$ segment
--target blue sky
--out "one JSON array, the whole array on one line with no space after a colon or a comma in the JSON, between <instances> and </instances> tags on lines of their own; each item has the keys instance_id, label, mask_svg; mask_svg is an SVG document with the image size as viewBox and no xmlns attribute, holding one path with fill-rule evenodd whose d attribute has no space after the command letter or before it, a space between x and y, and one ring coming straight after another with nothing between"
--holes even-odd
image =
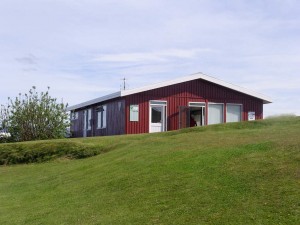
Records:
<instances>
[{"instance_id":1,"label":"blue sky","mask_svg":"<svg viewBox=\"0 0 300 225\"><path fill-rule=\"evenodd\" d=\"M51 87L50 94L72 105L120 90L121 78L127 77L129 89L199 72L257 91L271 97L274 103L263 106L265 116L291 113L300 115L300 0L265 0L241 1L187 0L183 1L167 0L125 0L119 1L109 0L0 0L0 103L5 104L8 97L13 97L26 92L34 85L41 91L46 90L47 86Z\"/></svg>"}]
</instances>

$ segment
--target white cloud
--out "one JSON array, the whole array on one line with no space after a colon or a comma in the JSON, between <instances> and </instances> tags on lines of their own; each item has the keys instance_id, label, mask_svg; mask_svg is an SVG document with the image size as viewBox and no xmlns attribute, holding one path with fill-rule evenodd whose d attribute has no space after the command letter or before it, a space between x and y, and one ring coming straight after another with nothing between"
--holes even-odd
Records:
<instances>
[{"instance_id":1,"label":"white cloud","mask_svg":"<svg viewBox=\"0 0 300 225\"><path fill-rule=\"evenodd\" d=\"M214 51L210 49L170 49L168 50L164 50L152 52L137 52L125 53L107 54L103 54L98 56L94 59L95 61L106 62L132 62L139 63L144 62L142 63L149 62L165 62L169 61L173 58L178 58L191 59L197 57L199 53L203 53L201 52L208 53Z\"/></svg>"}]
</instances>

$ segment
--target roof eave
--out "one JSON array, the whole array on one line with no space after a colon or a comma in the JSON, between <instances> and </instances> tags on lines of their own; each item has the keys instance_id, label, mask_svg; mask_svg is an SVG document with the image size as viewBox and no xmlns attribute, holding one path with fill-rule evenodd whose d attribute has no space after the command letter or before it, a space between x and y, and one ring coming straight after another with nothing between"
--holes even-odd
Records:
<instances>
[{"instance_id":1,"label":"roof eave","mask_svg":"<svg viewBox=\"0 0 300 225\"><path fill-rule=\"evenodd\" d=\"M121 92L119 92L121 91L117 92L104 96L90 100L85 102L68 107L67 106L67 111L70 111L86 107L87 106L99 103L116 98L120 97L121 96Z\"/></svg>"},{"instance_id":2,"label":"roof eave","mask_svg":"<svg viewBox=\"0 0 300 225\"><path fill-rule=\"evenodd\" d=\"M143 92L172 85L199 79L205 80L213 83L230 89L253 97L259 99L263 100L263 104L267 104L272 103L272 100L268 97L259 93L244 88L227 82L221 80L204 74L202 73L197 73L191 75L182 77L168 81L162 82L156 84L148 85L143 87L130 90L126 90L117 92L98 98L78 104L67 108L68 111L86 107L87 106L99 103L105 101L113 99L118 97L122 97Z\"/></svg>"}]
</instances>

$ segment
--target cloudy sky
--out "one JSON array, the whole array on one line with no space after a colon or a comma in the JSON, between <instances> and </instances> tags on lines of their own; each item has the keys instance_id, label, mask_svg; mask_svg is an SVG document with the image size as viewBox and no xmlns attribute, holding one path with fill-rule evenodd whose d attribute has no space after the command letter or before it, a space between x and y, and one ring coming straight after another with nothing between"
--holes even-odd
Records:
<instances>
[{"instance_id":1,"label":"cloudy sky","mask_svg":"<svg viewBox=\"0 0 300 225\"><path fill-rule=\"evenodd\" d=\"M260 92L272 98L274 103L264 106L265 116L290 113L300 115L300 0L205 0L177 0L30 0L0 0L0 103L5 104L8 97L13 97L26 92L35 84L40 92L51 86L50 94L72 105L120 90L121 79L125 76L128 80L128 87L133 88L199 72Z\"/></svg>"}]
</instances>

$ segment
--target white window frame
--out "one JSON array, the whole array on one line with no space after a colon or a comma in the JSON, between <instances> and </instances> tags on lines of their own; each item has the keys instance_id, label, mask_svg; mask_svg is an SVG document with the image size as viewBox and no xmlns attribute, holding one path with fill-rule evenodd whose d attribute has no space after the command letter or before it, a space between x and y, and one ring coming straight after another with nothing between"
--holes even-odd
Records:
<instances>
[{"instance_id":1,"label":"white window frame","mask_svg":"<svg viewBox=\"0 0 300 225\"><path fill-rule=\"evenodd\" d=\"M206 103L204 102L189 102L188 105L190 107L206 107Z\"/></svg>"},{"instance_id":2,"label":"white window frame","mask_svg":"<svg viewBox=\"0 0 300 225\"><path fill-rule=\"evenodd\" d=\"M220 124L224 123L225 120L224 119L224 103L210 102L208 102L207 108L208 106L207 110L208 114L207 112L207 124L209 125L213 125L209 123L210 117L209 119L210 115L209 110L210 110L209 105L221 105L223 106L222 109L222 122Z\"/></svg>"},{"instance_id":3,"label":"white window frame","mask_svg":"<svg viewBox=\"0 0 300 225\"><path fill-rule=\"evenodd\" d=\"M101 108L102 106L103 110L104 111L97 111L97 129L105 129L107 126L107 105L102 105L98 108ZM103 117L102 125L101 122L101 118L99 121L99 117L100 118Z\"/></svg>"},{"instance_id":4,"label":"white window frame","mask_svg":"<svg viewBox=\"0 0 300 225\"><path fill-rule=\"evenodd\" d=\"M240 106L241 109L240 114L240 121L239 122L243 121L243 116L242 118L243 114L243 104L233 103L227 103L226 106L226 124L227 122L228 124L227 119L228 105Z\"/></svg>"},{"instance_id":5,"label":"white window frame","mask_svg":"<svg viewBox=\"0 0 300 225\"><path fill-rule=\"evenodd\" d=\"M206 124L206 102L189 102L188 105L190 107L198 108L202 108L202 126L205 126Z\"/></svg>"},{"instance_id":6,"label":"white window frame","mask_svg":"<svg viewBox=\"0 0 300 225\"><path fill-rule=\"evenodd\" d=\"M129 120L131 122L138 122L139 120L139 105L137 104L132 104L128 107L130 107ZM137 108L137 111L134 111L130 108L135 107Z\"/></svg>"}]
</instances>

